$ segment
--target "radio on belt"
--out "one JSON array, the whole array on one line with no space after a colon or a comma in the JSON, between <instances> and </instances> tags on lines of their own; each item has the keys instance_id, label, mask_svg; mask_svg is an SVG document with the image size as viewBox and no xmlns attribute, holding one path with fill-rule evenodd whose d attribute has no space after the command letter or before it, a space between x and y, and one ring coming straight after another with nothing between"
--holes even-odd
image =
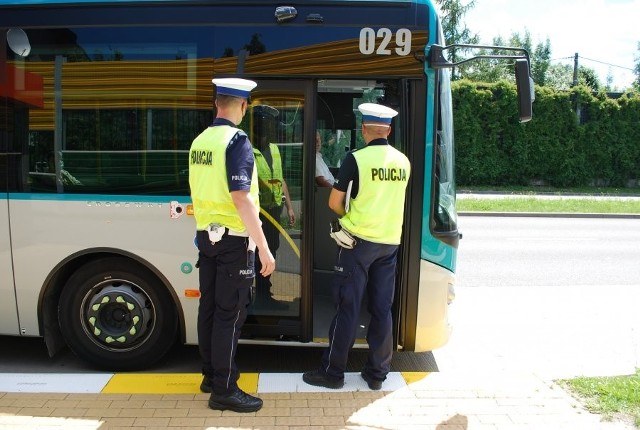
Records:
<instances>
[{"instance_id":1,"label":"radio on belt","mask_svg":"<svg viewBox=\"0 0 640 430\"><path fill-rule=\"evenodd\" d=\"M220 241L225 232L225 227L219 224L210 224L207 228L208 235L210 240L212 244L214 244L219 241Z\"/></svg>"},{"instance_id":2,"label":"radio on belt","mask_svg":"<svg viewBox=\"0 0 640 430\"><path fill-rule=\"evenodd\" d=\"M336 242L339 246L347 249L351 249L356 245L356 241L350 233L343 229L338 220L333 220L330 224L330 235Z\"/></svg>"}]
</instances>

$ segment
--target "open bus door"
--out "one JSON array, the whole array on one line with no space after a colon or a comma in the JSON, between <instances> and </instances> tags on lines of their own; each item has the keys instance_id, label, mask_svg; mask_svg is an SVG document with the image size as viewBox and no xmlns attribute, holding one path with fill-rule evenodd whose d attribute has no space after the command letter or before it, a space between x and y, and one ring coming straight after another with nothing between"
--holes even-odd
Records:
<instances>
[{"instance_id":1,"label":"open bus door","mask_svg":"<svg viewBox=\"0 0 640 430\"><path fill-rule=\"evenodd\" d=\"M311 141L314 131L314 90L312 80L256 80L258 85L251 95L251 102L243 121L239 127L247 133L253 145L258 165L263 229L276 260L276 270L268 280L256 280L254 296L243 331L243 338L262 340L281 340L288 339L306 342L312 339L310 244L312 239L310 227L312 223L309 198L312 194L313 175L310 171L314 146L305 143ZM272 177L261 174L259 162L270 165ZM287 209L289 205L293 209L294 217L293 224ZM281 176L277 171L281 167ZM286 196L290 201L284 202Z\"/></svg>"},{"instance_id":2,"label":"open bus door","mask_svg":"<svg viewBox=\"0 0 640 430\"><path fill-rule=\"evenodd\" d=\"M323 157L335 175L347 152L365 144L357 132L357 116L354 111L358 104L373 99L396 104L401 98L398 92L403 86L396 80L383 81L356 79L341 80L321 79L317 81L304 80L296 81L257 80L258 86L252 91L251 102L240 128L247 132L254 147L276 146L282 168L282 173L295 214L295 222L291 225L285 204L273 211L273 201L262 199L261 208L263 226L276 260L276 270L270 279L271 287L265 300L265 291L256 283L256 296L243 329L243 337L257 341L272 340L287 340L326 343L330 323L335 313L335 305L332 293L333 274L337 245L329 236L329 223L338 217L327 207L331 188L317 186L315 182L316 132L321 134ZM361 312L356 344L364 346L369 317L364 304ZM263 150L255 153L257 158L264 158ZM268 238L276 230L277 241ZM269 119L271 125L265 125L263 116ZM266 188L269 184L262 181L261 186ZM398 137L397 142L407 141Z\"/></svg>"}]
</instances>

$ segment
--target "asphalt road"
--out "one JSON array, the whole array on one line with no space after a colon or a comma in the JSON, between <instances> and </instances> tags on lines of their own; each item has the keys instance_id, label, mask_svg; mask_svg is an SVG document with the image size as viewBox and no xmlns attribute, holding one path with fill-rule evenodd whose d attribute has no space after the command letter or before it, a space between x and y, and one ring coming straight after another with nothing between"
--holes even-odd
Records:
<instances>
[{"instance_id":1,"label":"asphalt road","mask_svg":"<svg viewBox=\"0 0 640 430\"><path fill-rule=\"evenodd\" d=\"M434 353L440 369L481 369L485 371L531 371L545 378L567 378L581 375L596 376L631 374L640 366L640 315L637 311L640 295L640 221L636 219L461 216L458 224L464 235L459 248L456 288L457 297L450 310L454 332L449 344Z\"/></svg>"},{"instance_id":2,"label":"asphalt road","mask_svg":"<svg viewBox=\"0 0 640 430\"><path fill-rule=\"evenodd\" d=\"M491 216L460 216L459 228L463 235L459 248L457 274L457 286L462 287L511 287L530 286L631 285L640 286L640 219L593 218L507 217Z\"/></svg>"}]
</instances>

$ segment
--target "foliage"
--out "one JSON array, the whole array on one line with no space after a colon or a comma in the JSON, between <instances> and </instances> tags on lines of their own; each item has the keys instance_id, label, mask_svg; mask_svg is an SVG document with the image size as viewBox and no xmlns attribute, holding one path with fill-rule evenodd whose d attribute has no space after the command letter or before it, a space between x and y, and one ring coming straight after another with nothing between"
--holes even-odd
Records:
<instances>
[{"instance_id":1,"label":"foliage","mask_svg":"<svg viewBox=\"0 0 640 430\"><path fill-rule=\"evenodd\" d=\"M531 65L531 71L534 82L540 85L545 85L546 73L550 65L551 57L551 44L548 37L544 43L538 43L534 49L530 32L526 28L523 35L517 32L513 33L509 39L505 40L500 36L495 37L493 41L493 45L501 46L516 47L525 49L529 54ZM507 79L511 80L513 74L510 70L502 75L502 79ZM508 54L508 52L495 52L498 53Z\"/></svg>"},{"instance_id":2,"label":"foliage","mask_svg":"<svg viewBox=\"0 0 640 430\"><path fill-rule=\"evenodd\" d=\"M640 90L640 42L638 42L637 49L638 50L637 55L635 58L636 61L634 69L634 73L636 76L636 78L633 84L633 85L636 90Z\"/></svg>"},{"instance_id":3,"label":"foliage","mask_svg":"<svg viewBox=\"0 0 640 430\"><path fill-rule=\"evenodd\" d=\"M476 55L513 55L512 51L498 49L502 47L521 48L527 50L531 64L531 74L535 83L540 86L547 86L561 90L568 90L573 84L573 67L566 64L551 64L551 43L548 37L544 43L538 43L534 48L530 32L526 29L524 34L512 33L511 37L507 40L500 36L494 37L492 43L495 49L482 48L475 52ZM480 59L473 62L467 63L460 67L460 76L472 81L493 83L503 80L514 81L513 62L495 59ZM603 87L594 69L579 65L578 70L578 84L587 86L595 91L600 91Z\"/></svg>"},{"instance_id":4,"label":"foliage","mask_svg":"<svg viewBox=\"0 0 640 430\"><path fill-rule=\"evenodd\" d=\"M260 54L266 52L266 48L264 44L261 39L262 35L258 33L254 33L251 38L251 41L247 44L244 45L244 49L248 50L249 55L253 55Z\"/></svg>"},{"instance_id":5,"label":"foliage","mask_svg":"<svg viewBox=\"0 0 640 430\"><path fill-rule=\"evenodd\" d=\"M540 42L532 53L532 59L531 70L534 81L541 85L546 85L546 79L548 70L551 64L551 43L548 37L543 45Z\"/></svg>"},{"instance_id":6,"label":"foliage","mask_svg":"<svg viewBox=\"0 0 640 430\"><path fill-rule=\"evenodd\" d=\"M466 3L460 0L436 0L440 8L442 20L442 27L446 46L457 44L477 44L479 41L479 37L471 32L466 26L463 20L464 15L475 6L475 0L471 0ZM457 49L453 48L449 51L449 61L454 63L462 59L462 53L466 52L466 49ZM454 68L452 71L452 78L457 80L458 76Z\"/></svg>"},{"instance_id":7,"label":"foliage","mask_svg":"<svg viewBox=\"0 0 640 430\"><path fill-rule=\"evenodd\" d=\"M599 91L602 86L600 82L597 74L594 69L582 66L578 66L578 84L585 85L595 91Z\"/></svg>"},{"instance_id":8,"label":"foliage","mask_svg":"<svg viewBox=\"0 0 640 430\"><path fill-rule=\"evenodd\" d=\"M545 86L558 90L568 90L571 88L573 80L573 69L571 65L567 64L551 64L547 70L545 78ZM537 84L539 82L534 80Z\"/></svg>"},{"instance_id":9,"label":"foliage","mask_svg":"<svg viewBox=\"0 0 640 430\"><path fill-rule=\"evenodd\" d=\"M558 90L569 90L573 85L573 66L566 64L551 64L547 69L544 80L544 86ZM604 86L601 83L594 69L583 66L578 66L578 84L586 86L590 88L594 91L599 91L607 87L610 87L610 83ZM541 83L534 78L534 82L541 85Z\"/></svg>"},{"instance_id":10,"label":"foliage","mask_svg":"<svg viewBox=\"0 0 640 430\"><path fill-rule=\"evenodd\" d=\"M532 121L522 124L518 120L518 108L515 85L502 80L494 84L480 84L462 80L452 84L456 146L456 175L458 183L463 186L521 186L541 184L559 187L587 186L591 185L624 187L640 178L640 95L628 93L615 100L609 98L603 93L594 93L587 86L577 86L568 91L558 91L547 87L537 86Z\"/></svg>"},{"instance_id":11,"label":"foliage","mask_svg":"<svg viewBox=\"0 0 640 430\"><path fill-rule=\"evenodd\" d=\"M461 194L456 201L458 212L515 212L538 213L556 213L623 214L640 214L640 201L636 200L606 199L596 199L587 197L581 198L564 198L559 196L555 198L542 198L538 196L510 195L497 198L477 197L467 197Z\"/></svg>"}]
</instances>

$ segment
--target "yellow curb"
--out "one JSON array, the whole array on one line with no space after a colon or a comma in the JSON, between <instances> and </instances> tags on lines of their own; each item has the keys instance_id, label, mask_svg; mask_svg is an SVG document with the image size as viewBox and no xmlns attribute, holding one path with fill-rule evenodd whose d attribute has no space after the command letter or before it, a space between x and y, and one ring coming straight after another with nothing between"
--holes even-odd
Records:
<instances>
[{"instance_id":1,"label":"yellow curb","mask_svg":"<svg viewBox=\"0 0 640 430\"><path fill-rule=\"evenodd\" d=\"M419 381L430 375L431 372L400 372L402 376L407 384L408 385Z\"/></svg>"},{"instance_id":2,"label":"yellow curb","mask_svg":"<svg viewBox=\"0 0 640 430\"><path fill-rule=\"evenodd\" d=\"M198 373L184 373L174 374L162 373L160 374L115 374L109 381L101 391L101 393L115 393L120 394L124 393L141 394L181 394L200 393L200 384L202 381L202 375ZM242 373L238 381L238 385L243 391L256 394L258 385L258 373Z\"/></svg>"}]
</instances>

